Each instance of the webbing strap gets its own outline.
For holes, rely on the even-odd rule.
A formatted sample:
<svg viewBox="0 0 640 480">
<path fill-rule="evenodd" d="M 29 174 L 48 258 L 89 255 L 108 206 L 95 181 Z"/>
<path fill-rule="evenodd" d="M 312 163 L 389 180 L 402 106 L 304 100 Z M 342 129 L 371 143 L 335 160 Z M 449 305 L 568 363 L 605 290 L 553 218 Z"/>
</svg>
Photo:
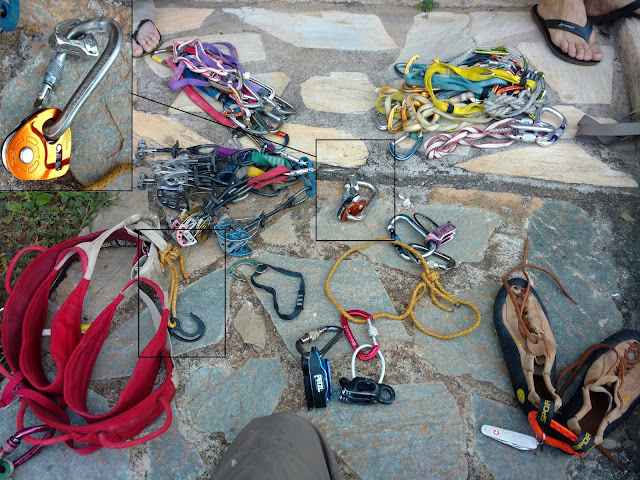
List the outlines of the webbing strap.
<svg viewBox="0 0 640 480">
<path fill-rule="evenodd" d="M 640 121 L 633 121 L 635 115 L 640 113 L 640 109 L 636 109 L 621 119 L 616 123 L 612 124 L 601 124 L 591 117 L 587 115 L 583 116 L 578 123 L 578 130 L 575 136 L 579 139 L 586 142 L 595 143 L 599 142 L 606 145 L 616 143 L 624 140 L 631 136 L 640 136 Z"/>
<path fill-rule="evenodd" d="M 266 267 L 290 277 L 299 278 L 300 282 L 295 308 L 291 314 L 283 314 L 279 308 L 276 291 L 271 287 L 259 283 L 255 281 L 255 277 L 261 274 L 256 271 L 250 278 L 251 283 L 256 287 L 267 291 L 272 296 L 274 309 L 280 318 L 284 320 L 293 320 L 299 315 L 303 308 L 305 293 L 305 283 L 302 273 L 288 270 L 267 264 L 262 264 L 262 266 Z"/>
</svg>

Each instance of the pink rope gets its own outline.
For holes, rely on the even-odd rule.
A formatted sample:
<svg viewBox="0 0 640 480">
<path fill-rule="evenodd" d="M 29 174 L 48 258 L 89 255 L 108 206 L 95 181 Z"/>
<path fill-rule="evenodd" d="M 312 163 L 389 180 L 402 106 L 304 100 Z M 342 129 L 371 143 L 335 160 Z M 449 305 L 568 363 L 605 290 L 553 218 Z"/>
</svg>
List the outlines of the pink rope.
<svg viewBox="0 0 640 480">
<path fill-rule="evenodd" d="M 510 146 L 515 140 L 507 136 L 507 134 L 513 134 L 515 130 L 512 125 L 516 121 L 510 117 L 490 124 L 483 129 L 473 126 L 469 126 L 461 129 L 451 134 L 442 133 L 434 136 L 427 141 L 424 148 L 428 159 L 439 159 L 454 152 L 459 145 L 463 145 L 483 149 L 496 149 Z M 475 143 L 486 137 L 501 141 L 495 141 L 483 143 Z"/>
</svg>

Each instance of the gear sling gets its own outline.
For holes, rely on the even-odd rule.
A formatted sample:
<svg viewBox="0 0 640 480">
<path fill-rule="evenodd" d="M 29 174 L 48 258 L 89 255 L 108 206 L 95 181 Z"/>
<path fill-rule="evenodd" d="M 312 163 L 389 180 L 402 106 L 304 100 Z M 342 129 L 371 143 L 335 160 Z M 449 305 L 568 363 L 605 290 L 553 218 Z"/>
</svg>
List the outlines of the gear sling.
<svg viewBox="0 0 640 480">
<path fill-rule="evenodd" d="M 21 403 L 17 419 L 17 429 L 24 429 L 24 414 L 28 408 L 43 423 L 61 433 L 53 437 L 41 439 L 25 436 L 27 443 L 39 446 L 64 442 L 78 454 L 90 454 L 103 447 L 124 448 L 143 443 L 160 435 L 169 428 L 172 418 L 170 403 L 178 383 L 171 360 L 171 346 L 167 333 L 168 314 L 164 289 L 147 277 L 154 276 L 163 284 L 162 274 L 157 267 L 158 249 L 164 250 L 167 245 L 160 235 L 140 221 L 140 216 L 135 215 L 111 229 L 68 240 L 49 248 L 27 247 L 19 252 L 9 265 L 5 285 L 9 294 L 2 318 L 1 340 L 9 371 L 0 365 L 0 372 L 9 379 L 0 398 L 0 407 L 7 406 L 17 397 Z M 127 294 L 134 294 L 139 282 L 148 285 L 159 298 L 162 308 L 161 314 L 149 296 L 139 289 L 139 297 L 149 307 L 156 332 L 140 354 L 132 374 L 113 409 L 103 414 L 92 414 L 87 411 L 88 384 L 100 350 L 106 339 L 116 309 Z M 101 247 L 123 243 L 139 247 L 132 270 L 132 280 L 127 283 L 120 294 L 95 318 L 86 332 L 81 334 L 82 306 Z M 55 378 L 51 383 L 45 375 L 41 359 L 41 343 L 51 288 L 68 265 L 79 256 L 83 277 L 52 319 L 50 350 L 57 369 Z M 19 257 L 30 250 L 41 251 L 24 270 L 12 287 L 10 284 L 12 271 Z M 140 438 L 132 439 L 164 413 L 166 418 L 162 427 Z M 87 425 L 72 425 L 65 411 L 66 406 L 86 420 Z M 166 378 L 157 388 L 153 388 L 162 363 L 166 370 Z"/>
</svg>

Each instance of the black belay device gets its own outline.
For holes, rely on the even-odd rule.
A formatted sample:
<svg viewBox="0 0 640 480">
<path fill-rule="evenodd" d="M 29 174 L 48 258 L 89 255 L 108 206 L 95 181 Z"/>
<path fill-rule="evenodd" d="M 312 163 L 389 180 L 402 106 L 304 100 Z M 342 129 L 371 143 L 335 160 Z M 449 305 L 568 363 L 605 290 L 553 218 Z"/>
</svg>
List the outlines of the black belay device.
<svg viewBox="0 0 640 480">
<path fill-rule="evenodd" d="M 340 378 L 341 391 L 339 399 L 342 403 L 357 404 L 369 404 L 374 403 L 391 404 L 395 398 L 395 391 L 388 385 L 380 383 L 368 378 L 360 377 L 356 377 L 351 380 L 344 378 Z"/>
<path fill-rule="evenodd" d="M 343 328 L 336 326 L 325 326 L 306 333 L 301 338 L 296 341 L 296 348 L 301 356 L 301 366 L 303 374 L 307 407 L 309 410 L 326 407 L 332 395 L 332 390 L 330 369 L 328 360 L 323 357 L 329 350 L 339 339 L 343 333 Z M 302 344 L 311 342 L 317 339 L 323 332 L 337 332 L 325 346 L 319 350 L 315 346 L 311 347 L 311 351 L 307 352 L 303 349 Z"/>
</svg>

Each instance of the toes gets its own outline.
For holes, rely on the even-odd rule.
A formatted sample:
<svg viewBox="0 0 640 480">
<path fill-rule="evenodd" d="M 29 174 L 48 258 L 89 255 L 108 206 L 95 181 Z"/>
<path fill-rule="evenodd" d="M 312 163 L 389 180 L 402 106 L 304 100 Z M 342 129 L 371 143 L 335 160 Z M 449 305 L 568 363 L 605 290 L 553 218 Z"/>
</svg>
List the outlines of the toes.
<svg viewBox="0 0 640 480">
<path fill-rule="evenodd" d="M 143 49 L 139 44 L 134 41 L 133 44 L 132 49 L 132 53 L 133 57 L 139 57 L 142 55 L 143 51 Z"/>
<path fill-rule="evenodd" d="M 591 45 L 591 48 L 592 60 L 597 61 L 599 61 L 603 59 L 604 55 L 601 49 L 599 44 L 595 44 Z"/>
<path fill-rule="evenodd" d="M 585 51 L 584 44 L 577 44 L 575 47 L 575 55 L 572 55 L 578 60 L 585 60 Z"/>
<path fill-rule="evenodd" d="M 577 52 L 577 48 L 575 43 L 573 42 L 568 42 L 568 48 L 566 52 L 570 57 L 576 58 Z"/>
</svg>

